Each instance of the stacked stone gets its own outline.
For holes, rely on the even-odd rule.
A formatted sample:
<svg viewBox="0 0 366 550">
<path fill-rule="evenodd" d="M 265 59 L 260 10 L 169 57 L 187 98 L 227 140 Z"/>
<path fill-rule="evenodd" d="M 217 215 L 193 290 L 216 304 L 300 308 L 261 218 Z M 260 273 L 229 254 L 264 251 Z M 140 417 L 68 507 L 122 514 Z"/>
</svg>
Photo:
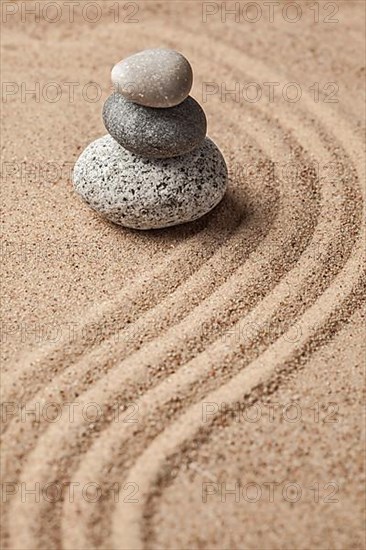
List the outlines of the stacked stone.
<svg viewBox="0 0 366 550">
<path fill-rule="evenodd" d="M 207 213 L 219 203 L 225 192 L 227 184 L 227 169 L 225 161 L 217 146 L 206 136 L 207 124 L 205 113 L 197 102 L 189 95 L 193 80 L 192 69 L 186 58 L 176 51 L 165 49 L 151 49 L 135 54 L 118 63 L 112 70 L 112 81 L 116 90 L 107 100 L 103 109 L 103 121 L 109 134 L 90 144 L 80 156 L 74 168 L 74 188 L 92 208 L 117 224 L 138 229 L 160 228 L 192 221 Z"/>
</svg>

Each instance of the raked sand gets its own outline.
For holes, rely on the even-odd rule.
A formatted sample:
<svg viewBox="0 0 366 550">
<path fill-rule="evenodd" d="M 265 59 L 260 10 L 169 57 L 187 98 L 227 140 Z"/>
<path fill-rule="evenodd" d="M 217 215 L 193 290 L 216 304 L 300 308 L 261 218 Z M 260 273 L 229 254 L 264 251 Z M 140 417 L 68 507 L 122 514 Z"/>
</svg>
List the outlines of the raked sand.
<svg viewBox="0 0 366 550">
<path fill-rule="evenodd" d="M 100 22 L 85 22 L 96 14 L 76 7 L 72 23 L 63 2 L 58 23 L 21 16 L 22 2 L 15 2 L 20 11 L 2 24 L 2 171 L 2 299 L 2 399 L 4 403 L 2 469 L 5 491 L 2 506 L 3 548 L 19 549 L 335 549 L 364 548 L 364 417 L 362 393 L 364 356 L 364 119 L 364 6 L 362 1 L 321 3 L 299 2 L 303 12 L 298 22 L 285 21 L 282 1 L 270 23 L 267 8 L 260 2 L 262 16 L 254 23 L 221 18 L 220 3 L 210 3 L 211 14 L 204 23 L 200 1 L 129 3 L 99 2 Z M 194 71 L 193 96 L 203 105 L 209 121 L 208 133 L 224 153 L 229 169 L 229 192 L 214 212 L 193 224 L 159 231 L 139 233 L 106 223 L 81 202 L 72 189 L 70 169 L 86 145 L 106 132 L 100 119 L 103 102 L 111 91 L 109 80 L 112 65 L 133 51 L 160 46 L 176 48 L 190 60 Z M 245 14 L 255 20 L 254 7 Z M 56 17 L 50 6 L 47 18 Z"/>
</svg>

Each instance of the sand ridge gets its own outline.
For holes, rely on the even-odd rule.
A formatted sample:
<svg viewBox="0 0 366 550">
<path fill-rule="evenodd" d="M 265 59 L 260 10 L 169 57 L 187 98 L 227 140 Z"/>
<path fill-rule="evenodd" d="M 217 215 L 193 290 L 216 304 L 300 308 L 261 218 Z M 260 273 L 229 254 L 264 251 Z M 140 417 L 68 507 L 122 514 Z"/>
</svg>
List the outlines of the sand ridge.
<svg viewBox="0 0 366 550">
<path fill-rule="evenodd" d="M 202 22 L 199 3 L 153 3 L 144 4 L 145 20 L 126 32 L 125 52 L 158 40 L 183 51 L 194 62 L 196 98 L 215 72 L 227 82 L 303 81 L 300 56 L 314 80 L 321 69 L 329 80 L 336 78 L 348 95 L 336 105 L 317 102 L 305 94 L 299 103 L 223 102 L 215 95 L 205 106 L 209 121 L 209 132 L 226 154 L 230 175 L 229 194 L 210 216 L 188 227 L 141 237 L 104 223 L 76 200 L 70 185 L 61 180 L 54 188 L 53 199 L 66 223 L 57 228 L 65 243 L 78 231 L 80 242 L 91 237 L 105 246 L 121 245 L 124 263 L 96 254 L 94 263 L 81 259 L 83 277 L 74 278 L 79 267 L 64 265 L 60 284 L 51 289 L 49 279 L 55 266 L 41 264 L 21 265 L 12 257 L 9 268 L 26 269 L 34 284 L 46 289 L 45 298 L 39 297 L 38 308 L 47 318 L 74 319 L 79 328 L 88 327 L 90 339 L 65 337 L 53 344 L 32 345 L 9 338 L 5 347 L 6 364 L 2 378 L 3 401 L 25 401 L 29 409 L 51 402 L 97 403 L 104 414 L 92 424 L 78 413 L 72 424 L 66 415 L 53 424 L 45 419 L 24 424 L 16 416 L 2 426 L 5 480 L 20 483 L 98 483 L 109 495 L 114 484 L 136 483 L 138 502 L 105 498 L 93 503 L 81 498 L 21 502 L 17 495 L 4 504 L 4 547 L 15 548 L 123 548 L 180 547 L 171 528 L 175 517 L 206 515 L 201 501 L 191 509 L 189 495 L 169 493 L 169 489 L 190 464 L 201 464 L 200 447 L 209 446 L 225 424 L 221 414 L 202 424 L 202 401 L 225 403 L 228 408 L 275 393 L 299 372 L 312 372 L 312 355 L 331 344 L 334 337 L 359 309 L 364 296 L 364 155 L 360 129 L 362 105 L 354 91 L 359 78 L 355 71 L 353 87 L 339 71 L 353 68 L 352 48 L 362 44 L 358 20 L 362 11 L 359 4 L 340 5 L 343 22 L 353 35 L 349 45 L 331 29 L 315 30 L 304 20 L 301 35 L 283 21 L 245 30 L 238 24 L 216 20 L 205 27 Z M 37 216 L 29 221 L 29 241 L 37 241 L 47 228 L 50 191 L 29 180 L 30 192 L 42 199 L 33 204 Z M 29 285 L 31 298 L 25 297 L 6 272 L 6 292 L 15 304 L 10 320 L 19 315 L 31 321 L 38 292 Z M 89 45 L 88 28 L 79 20 L 73 25 L 57 27 L 55 32 L 73 37 L 80 31 L 80 48 L 71 67 L 73 74 L 88 67 Z M 5 191 L 5 206 L 15 208 L 15 219 L 7 226 L 8 234 L 24 217 L 27 198 L 16 175 Z M 92 108 L 86 103 L 77 115 L 83 123 L 75 136 L 60 148 L 73 156 L 77 145 L 88 142 L 88 120 L 98 117 L 99 103 Z M 214 524 L 199 541 L 193 528 L 181 537 L 187 548 L 220 547 Z M 106 65 L 116 27 L 108 23 L 93 28 L 106 43 L 94 62 Z M 238 535 L 231 542 L 223 532 L 221 542 L 231 548 L 254 547 L 250 535 L 254 528 L 237 524 Z M 362 541 L 358 507 L 341 538 L 358 548 Z M 22 40 L 37 52 L 41 68 L 46 54 L 36 37 L 38 28 L 29 26 Z M 123 411 L 136 407 L 138 423 L 114 422 L 113 405 L 117 402 Z M 290 547 L 295 538 L 289 526 L 271 542 L 271 547 Z M 290 162 L 298 168 L 296 175 L 284 177 L 283 166 Z M 51 48 L 51 60 L 58 50 L 46 24 L 44 29 Z M 158 509 L 165 509 L 165 493 L 172 509 L 165 522 Z M 14 102 L 8 106 L 11 115 L 28 107 Z M 306 526 L 299 517 L 297 528 L 306 542 Z M 281 509 L 271 519 L 274 524 L 289 513 Z M 11 150 L 14 131 L 4 120 Z M 354 333 L 362 335 L 362 316 L 357 318 Z M 57 124 L 68 128 L 67 121 L 53 111 Z M 334 548 L 334 539 L 329 535 L 321 547 Z M 197 473 L 193 486 L 198 492 L 203 482 Z M 226 516 L 219 504 L 214 510 L 217 518 Z M 355 347 L 354 364 L 361 363 L 360 351 Z M 332 375 L 340 365 L 326 361 Z M 94 291 L 94 299 L 83 292 L 85 285 Z M 324 51 L 332 62 L 322 67 Z M 266 546 L 266 533 L 255 544 Z M 17 190 L 16 203 L 12 197 L 11 185 Z M 338 394 L 342 407 L 347 410 L 347 402 Z M 51 105 L 39 105 L 46 114 Z M 230 452 L 225 460 L 230 473 Z M 337 47 L 344 44 L 343 59 Z M 165 24 L 179 20 L 179 27 Z"/>
</svg>

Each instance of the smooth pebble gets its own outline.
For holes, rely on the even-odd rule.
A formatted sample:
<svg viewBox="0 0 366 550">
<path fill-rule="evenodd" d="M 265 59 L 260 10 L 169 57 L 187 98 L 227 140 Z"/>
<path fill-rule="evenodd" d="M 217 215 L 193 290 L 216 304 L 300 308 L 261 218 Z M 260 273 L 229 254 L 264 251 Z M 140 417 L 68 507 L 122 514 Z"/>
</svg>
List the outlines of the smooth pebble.
<svg viewBox="0 0 366 550">
<path fill-rule="evenodd" d="M 193 77 L 191 65 L 185 57 L 175 50 L 160 48 L 141 51 L 122 60 L 113 67 L 111 75 L 112 82 L 117 92 L 123 95 L 126 99 L 147 107 L 166 108 L 177 105 L 187 98 L 192 87 Z"/>
</svg>

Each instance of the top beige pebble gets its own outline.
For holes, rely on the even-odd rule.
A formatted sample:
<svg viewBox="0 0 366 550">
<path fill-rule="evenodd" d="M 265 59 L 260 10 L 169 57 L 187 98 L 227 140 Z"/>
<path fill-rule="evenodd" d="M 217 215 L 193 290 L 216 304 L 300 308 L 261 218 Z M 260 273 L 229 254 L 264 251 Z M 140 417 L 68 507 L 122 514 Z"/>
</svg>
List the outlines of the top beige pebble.
<svg viewBox="0 0 366 550">
<path fill-rule="evenodd" d="M 191 65 L 185 57 L 175 50 L 160 48 L 141 51 L 122 60 L 113 67 L 111 75 L 112 82 L 117 92 L 121 93 L 125 98 L 133 102 L 147 107 L 164 108 L 176 106 L 185 100 L 188 96 L 192 86 L 193 76 Z"/>
</svg>

